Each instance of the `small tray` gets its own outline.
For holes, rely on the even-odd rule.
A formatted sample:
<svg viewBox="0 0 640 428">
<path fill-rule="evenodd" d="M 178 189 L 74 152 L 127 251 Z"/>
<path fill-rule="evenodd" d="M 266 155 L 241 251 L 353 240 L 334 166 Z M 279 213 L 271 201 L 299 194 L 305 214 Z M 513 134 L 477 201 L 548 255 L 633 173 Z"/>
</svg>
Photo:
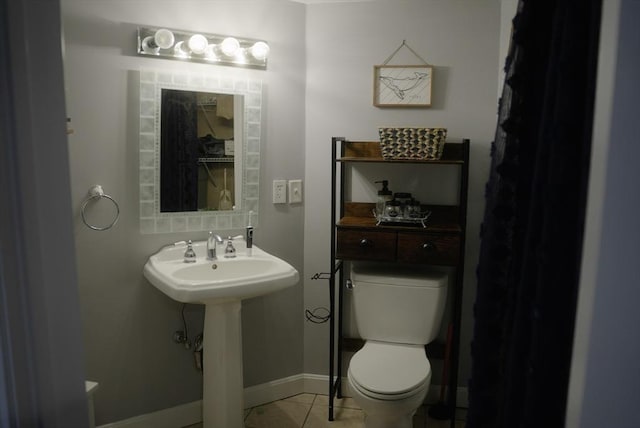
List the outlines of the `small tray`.
<svg viewBox="0 0 640 428">
<path fill-rule="evenodd" d="M 412 218 L 402 217 L 398 217 L 378 216 L 374 214 L 377 220 L 376 225 L 392 225 L 421 226 L 426 229 L 426 222 L 431 215 L 431 211 L 423 212 L 421 217 Z"/>
</svg>

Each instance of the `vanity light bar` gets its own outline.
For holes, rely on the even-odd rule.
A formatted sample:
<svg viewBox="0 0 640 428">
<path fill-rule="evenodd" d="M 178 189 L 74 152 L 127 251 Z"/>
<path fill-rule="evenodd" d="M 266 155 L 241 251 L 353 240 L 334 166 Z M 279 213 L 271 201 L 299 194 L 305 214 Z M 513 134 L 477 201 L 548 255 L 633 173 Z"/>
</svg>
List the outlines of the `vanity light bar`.
<svg viewBox="0 0 640 428">
<path fill-rule="evenodd" d="M 266 41 L 203 33 L 194 33 L 185 31 L 162 28 L 138 27 L 137 36 L 137 51 L 139 55 L 152 56 L 161 58 L 221 65 L 260 69 L 265 70 L 267 66 L 267 59 L 269 51 L 269 47 Z"/>
</svg>

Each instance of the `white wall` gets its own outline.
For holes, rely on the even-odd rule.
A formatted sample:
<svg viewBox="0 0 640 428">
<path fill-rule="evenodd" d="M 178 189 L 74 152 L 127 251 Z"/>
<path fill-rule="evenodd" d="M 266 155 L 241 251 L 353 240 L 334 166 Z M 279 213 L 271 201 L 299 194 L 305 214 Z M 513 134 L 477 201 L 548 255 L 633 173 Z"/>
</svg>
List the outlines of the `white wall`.
<svg viewBox="0 0 640 428">
<path fill-rule="evenodd" d="M 306 278 L 305 284 L 304 307 L 310 309 L 329 306 L 327 281 L 310 281 L 311 274 L 329 271 L 331 136 L 342 136 L 356 140 L 377 140 L 377 126 L 442 126 L 448 128 L 450 141 L 471 138 L 471 148 L 468 226 L 465 273 L 460 385 L 466 386 L 470 369 L 469 344 L 472 332 L 472 305 L 475 298 L 475 271 L 479 247 L 478 237 L 484 202 L 484 186 L 488 177 L 489 151 L 496 124 L 497 63 L 498 59 L 500 28 L 500 3 L 494 0 L 472 1 L 437 1 L 414 0 L 308 5 L 307 15 L 306 162 L 305 244 L 304 253 Z M 434 68 L 433 89 L 433 106 L 428 109 L 382 109 L 372 106 L 373 66 L 382 64 L 404 40 Z M 305 372 L 326 374 L 328 370 L 328 325 L 306 323 L 304 332 Z M 420 64 L 419 60 L 404 48 L 394 63 Z M 375 196 L 373 183 L 369 183 L 370 198 Z M 401 183 L 392 184 L 393 191 L 400 191 Z M 439 370 L 434 367 L 434 378 L 439 378 Z"/>
<path fill-rule="evenodd" d="M 193 355 L 172 341 L 173 332 L 182 328 L 180 305 L 153 288 L 141 275 L 146 258 L 165 244 L 185 239 L 205 239 L 205 233 L 143 235 L 139 234 L 138 184 L 138 108 L 136 71 L 145 68 L 206 72 L 211 66 L 135 56 L 136 25 L 160 26 L 266 39 L 272 48 L 267 72 L 218 67 L 229 73 L 245 73 L 264 82 L 260 223 L 255 232 L 255 244 L 292 263 L 303 275 L 303 206 L 275 206 L 271 204 L 270 183 L 275 178 L 304 178 L 304 6 L 286 1 L 216 2 L 191 1 L 115 0 L 107 1 L 63 0 L 62 7 L 65 36 L 65 67 L 68 114 L 75 132 L 69 139 L 72 205 L 74 214 L 76 251 L 88 379 L 101 383 L 95 397 L 97 423 L 102 424 L 201 399 L 201 374 L 194 369 Z M 243 308 L 245 387 L 301 373 L 303 366 L 302 286 L 298 285 L 279 293 L 246 301 Z M 79 208 L 89 187 L 97 182 L 120 203 L 121 217 L 114 229 L 103 232 L 91 231 L 81 223 Z M 186 312 L 192 338 L 202 331 L 202 307 L 193 305 Z"/>
<path fill-rule="evenodd" d="M 640 30 L 637 23 L 640 18 L 640 3 L 633 0 L 612 0 L 603 3 L 601 33 L 588 207 L 579 296 L 567 412 L 566 427 L 588 428 L 605 426 L 614 414 L 618 420 L 615 425 L 622 427 L 636 427 L 640 425 L 640 412 L 637 405 L 637 398 L 640 394 L 640 375 L 637 368 L 640 357 L 640 343 L 637 332 L 640 316 L 637 305 L 640 300 L 638 255 L 640 198 L 635 186 L 640 180 L 640 170 L 636 167 L 640 149 L 637 100 L 640 95 L 640 85 L 637 78 L 640 68 Z"/>
</svg>

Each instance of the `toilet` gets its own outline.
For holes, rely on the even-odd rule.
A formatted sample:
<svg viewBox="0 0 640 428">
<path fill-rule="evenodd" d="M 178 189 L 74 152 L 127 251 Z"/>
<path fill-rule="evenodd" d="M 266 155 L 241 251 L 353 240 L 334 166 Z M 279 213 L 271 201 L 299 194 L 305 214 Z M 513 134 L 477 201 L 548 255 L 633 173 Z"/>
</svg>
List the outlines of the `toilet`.
<svg viewBox="0 0 640 428">
<path fill-rule="evenodd" d="M 354 354 L 350 361 L 347 375 L 352 397 L 365 412 L 365 428 L 411 428 L 413 416 L 426 397 L 431 378 L 431 367 L 425 353 L 424 346 L 436 338 L 439 331 L 447 294 L 448 276 L 444 273 L 415 268 L 399 268 L 382 265 L 360 264 L 353 263 L 351 268 L 352 302 L 358 333 L 365 341 L 364 347 Z"/>
</svg>

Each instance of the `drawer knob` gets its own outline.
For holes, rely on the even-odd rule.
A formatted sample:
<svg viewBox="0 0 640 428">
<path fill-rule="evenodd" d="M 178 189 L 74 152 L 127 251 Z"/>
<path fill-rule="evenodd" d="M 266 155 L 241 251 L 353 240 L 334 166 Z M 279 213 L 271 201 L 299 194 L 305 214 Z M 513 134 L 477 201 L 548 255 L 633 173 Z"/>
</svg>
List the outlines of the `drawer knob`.
<svg viewBox="0 0 640 428">
<path fill-rule="evenodd" d="M 437 249 L 436 245 L 432 242 L 430 241 L 428 241 L 422 244 L 422 249 L 426 252 L 432 252 L 437 251 Z"/>
<path fill-rule="evenodd" d="M 370 240 L 366 238 L 362 238 L 359 243 L 360 247 L 371 247 L 373 244 L 374 243 Z"/>
</svg>

